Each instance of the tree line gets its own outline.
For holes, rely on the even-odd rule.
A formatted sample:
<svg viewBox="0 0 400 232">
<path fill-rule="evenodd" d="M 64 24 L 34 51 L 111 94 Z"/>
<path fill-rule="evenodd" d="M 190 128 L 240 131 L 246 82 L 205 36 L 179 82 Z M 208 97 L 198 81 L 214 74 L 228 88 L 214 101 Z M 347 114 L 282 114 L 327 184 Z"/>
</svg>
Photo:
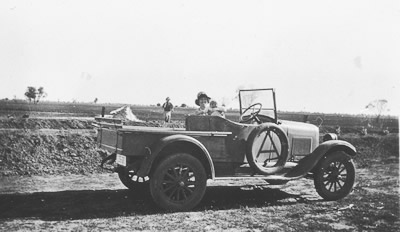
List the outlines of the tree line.
<svg viewBox="0 0 400 232">
<path fill-rule="evenodd" d="M 41 99 L 46 97 L 47 95 L 47 93 L 45 92 L 43 87 L 36 88 L 31 86 L 28 86 L 26 91 L 25 94 L 25 95 L 29 101 L 30 102 L 34 102 L 32 103 L 37 104 Z"/>
</svg>

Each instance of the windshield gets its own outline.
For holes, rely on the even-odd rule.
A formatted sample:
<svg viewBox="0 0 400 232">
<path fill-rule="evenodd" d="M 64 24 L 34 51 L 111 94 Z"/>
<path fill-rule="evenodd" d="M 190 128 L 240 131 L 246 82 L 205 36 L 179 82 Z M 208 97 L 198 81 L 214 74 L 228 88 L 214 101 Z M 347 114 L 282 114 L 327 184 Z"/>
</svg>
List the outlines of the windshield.
<svg viewBox="0 0 400 232">
<path fill-rule="evenodd" d="M 275 108 L 274 89 L 250 89 L 248 90 L 240 90 L 239 92 L 240 112 L 241 114 L 249 107 L 254 104 L 259 103 L 261 104 L 261 109 L 259 115 L 263 115 L 275 119 Z M 258 106 L 252 108 L 252 109 L 247 111 L 246 114 L 250 114 L 254 111 L 259 109 L 259 105 L 256 105 Z"/>
</svg>

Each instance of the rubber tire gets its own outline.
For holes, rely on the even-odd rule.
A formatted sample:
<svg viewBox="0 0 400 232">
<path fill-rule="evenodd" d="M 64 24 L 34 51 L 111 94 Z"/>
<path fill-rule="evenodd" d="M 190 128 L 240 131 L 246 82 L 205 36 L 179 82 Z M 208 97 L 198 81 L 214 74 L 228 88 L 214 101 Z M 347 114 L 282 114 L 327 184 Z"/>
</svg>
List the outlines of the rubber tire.
<svg viewBox="0 0 400 232">
<path fill-rule="evenodd" d="M 185 153 L 175 153 L 162 160 L 156 168 L 150 179 L 150 193 L 152 197 L 154 202 L 160 207 L 166 210 L 173 211 L 186 211 L 190 210 L 196 206 L 202 199 L 205 193 L 207 181 L 207 177 L 205 169 L 202 163 L 195 157 L 189 154 Z M 186 200 L 179 202 L 175 201 L 167 196 L 163 191 L 163 181 L 167 171 L 179 165 L 183 165 L 187 167 L 192 170 L 195 178 L 198 183 L 194 188 L 192 193 L 190 195 Z"/>
<path fill-rule="evenodd" d="M 139 182 L 133 181 L 129 175 L 128 171 L 124 168 L 125 169 L 121 169 L 118 173 L 119 178 L 122 184 L 128 188 L 129 190 L 137 192 L 143 192 L 148 191 L 149 187 L 149 182 Z"/>
<path fill-rule="evenodd" d="M 347 196 L 352 190 L 355 180 L 355 167 L 353 162 L 350 156 L 346 153 L 342 151 L 335 151 L 337 152 L 330 153 L 324 156 L 320 161 L 314 174 L 314 185 L 318 194 L 324 199 L 328 201 L 332 201 L 341 199 Z M 334 162 L 339 162 L 344 165 L 346 170 L 347 174 L 344 184 L 338 191 L 332 192 L 327 189 L 324 184 L 323 176 L 326 169 L 329 165 Z"/>
<path fill-rule="evenodd" d="M 270 175 L 278 172 L 283 168 L 286 163 L 289 153 L 289 147 L 288 138 L 285 133 L 281 127 L 273 123 L 263 123 L 263 124 L 255 128 L 250 134 L 247 140 L 246 151 L 246 158 L 250 165 L 257 173 L 265 175 Z M 254 161 L 253 149 L 254 141 L 261 133 L 268 130 L 271 130 L 275 132 L 279 138 L 281 145 L 281 151 L 280 158 L 274 166 L 266 168 L 260 165 Z"/>
</svg>

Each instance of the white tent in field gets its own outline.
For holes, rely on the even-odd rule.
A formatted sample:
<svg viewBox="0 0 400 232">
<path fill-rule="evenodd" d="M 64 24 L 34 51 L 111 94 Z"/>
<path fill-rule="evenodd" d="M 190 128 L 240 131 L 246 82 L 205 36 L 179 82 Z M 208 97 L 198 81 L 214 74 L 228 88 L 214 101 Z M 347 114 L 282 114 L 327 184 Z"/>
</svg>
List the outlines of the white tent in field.
<svg viewBox="0 0 400 232">
<path fill-rule="evenodd" d="M 137 122 L 143 122 L 143 121 L 139 119 L 133 114 L 131 109 L 130 106 L 126 105 L 110 112 L 111 115 L 113 115 L 113 118 L 118 118 L 127 120 Z"/>
</svg>

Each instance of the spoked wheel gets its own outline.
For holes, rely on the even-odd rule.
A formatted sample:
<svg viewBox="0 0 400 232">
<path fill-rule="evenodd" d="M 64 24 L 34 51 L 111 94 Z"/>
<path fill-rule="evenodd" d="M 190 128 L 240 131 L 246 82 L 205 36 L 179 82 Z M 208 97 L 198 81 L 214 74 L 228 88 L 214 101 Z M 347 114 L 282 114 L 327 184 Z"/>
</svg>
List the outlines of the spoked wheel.
<svg viewBox="0 0 400 232">
<path fill-rule="evenodd" d="M 263 123 L 262 125 L 254 129 L 250 134 L 247 141 L 246 154 L 246 158 L 250 165 L 257 173 L 266 175 L 273 174 L 281 170 L 284 166 L 287 160 L 289 153 L 289 146 L 288 139 L 284 131 L 278 125 L 271 123 Z"/>
<path fill-rule="evenodd" d="M 353 187 L 355 179 L 355 169 L 354 164 L 350 156 L 345 153 L 341 151 L 337 151 L 326 156 L 321 160 L 318 167 L 314 174 L 314 183 L 316 190 L 320 196 L 326 200 L 337 200 L 343 198 L 348 195 L 351 191 Z"/>
<path fill-rule="evenodd" d="M 179 211 L 189 210 L 196 206 L 200 202 L 204 195 L 206 188 L 207 175 L 202 163 L 196 158 L 189 154 L 185 153 L 177 153 L 172 155 L 171 155 L 162 161 L 156 168 L 150 181 L 150 193 L 155 203 L 166 210 Z"/>
<path fill-rule="evenodd" d="M 136 191 L 148 191 L 149 186 L 149 182 L 142 182 L 134 181 L 133 179 L 136 174 L 134 171 L 129 171 L 124 168 L 119 171 L 118 174 L 120 180 L 129 190 Z"/>
</svg>

